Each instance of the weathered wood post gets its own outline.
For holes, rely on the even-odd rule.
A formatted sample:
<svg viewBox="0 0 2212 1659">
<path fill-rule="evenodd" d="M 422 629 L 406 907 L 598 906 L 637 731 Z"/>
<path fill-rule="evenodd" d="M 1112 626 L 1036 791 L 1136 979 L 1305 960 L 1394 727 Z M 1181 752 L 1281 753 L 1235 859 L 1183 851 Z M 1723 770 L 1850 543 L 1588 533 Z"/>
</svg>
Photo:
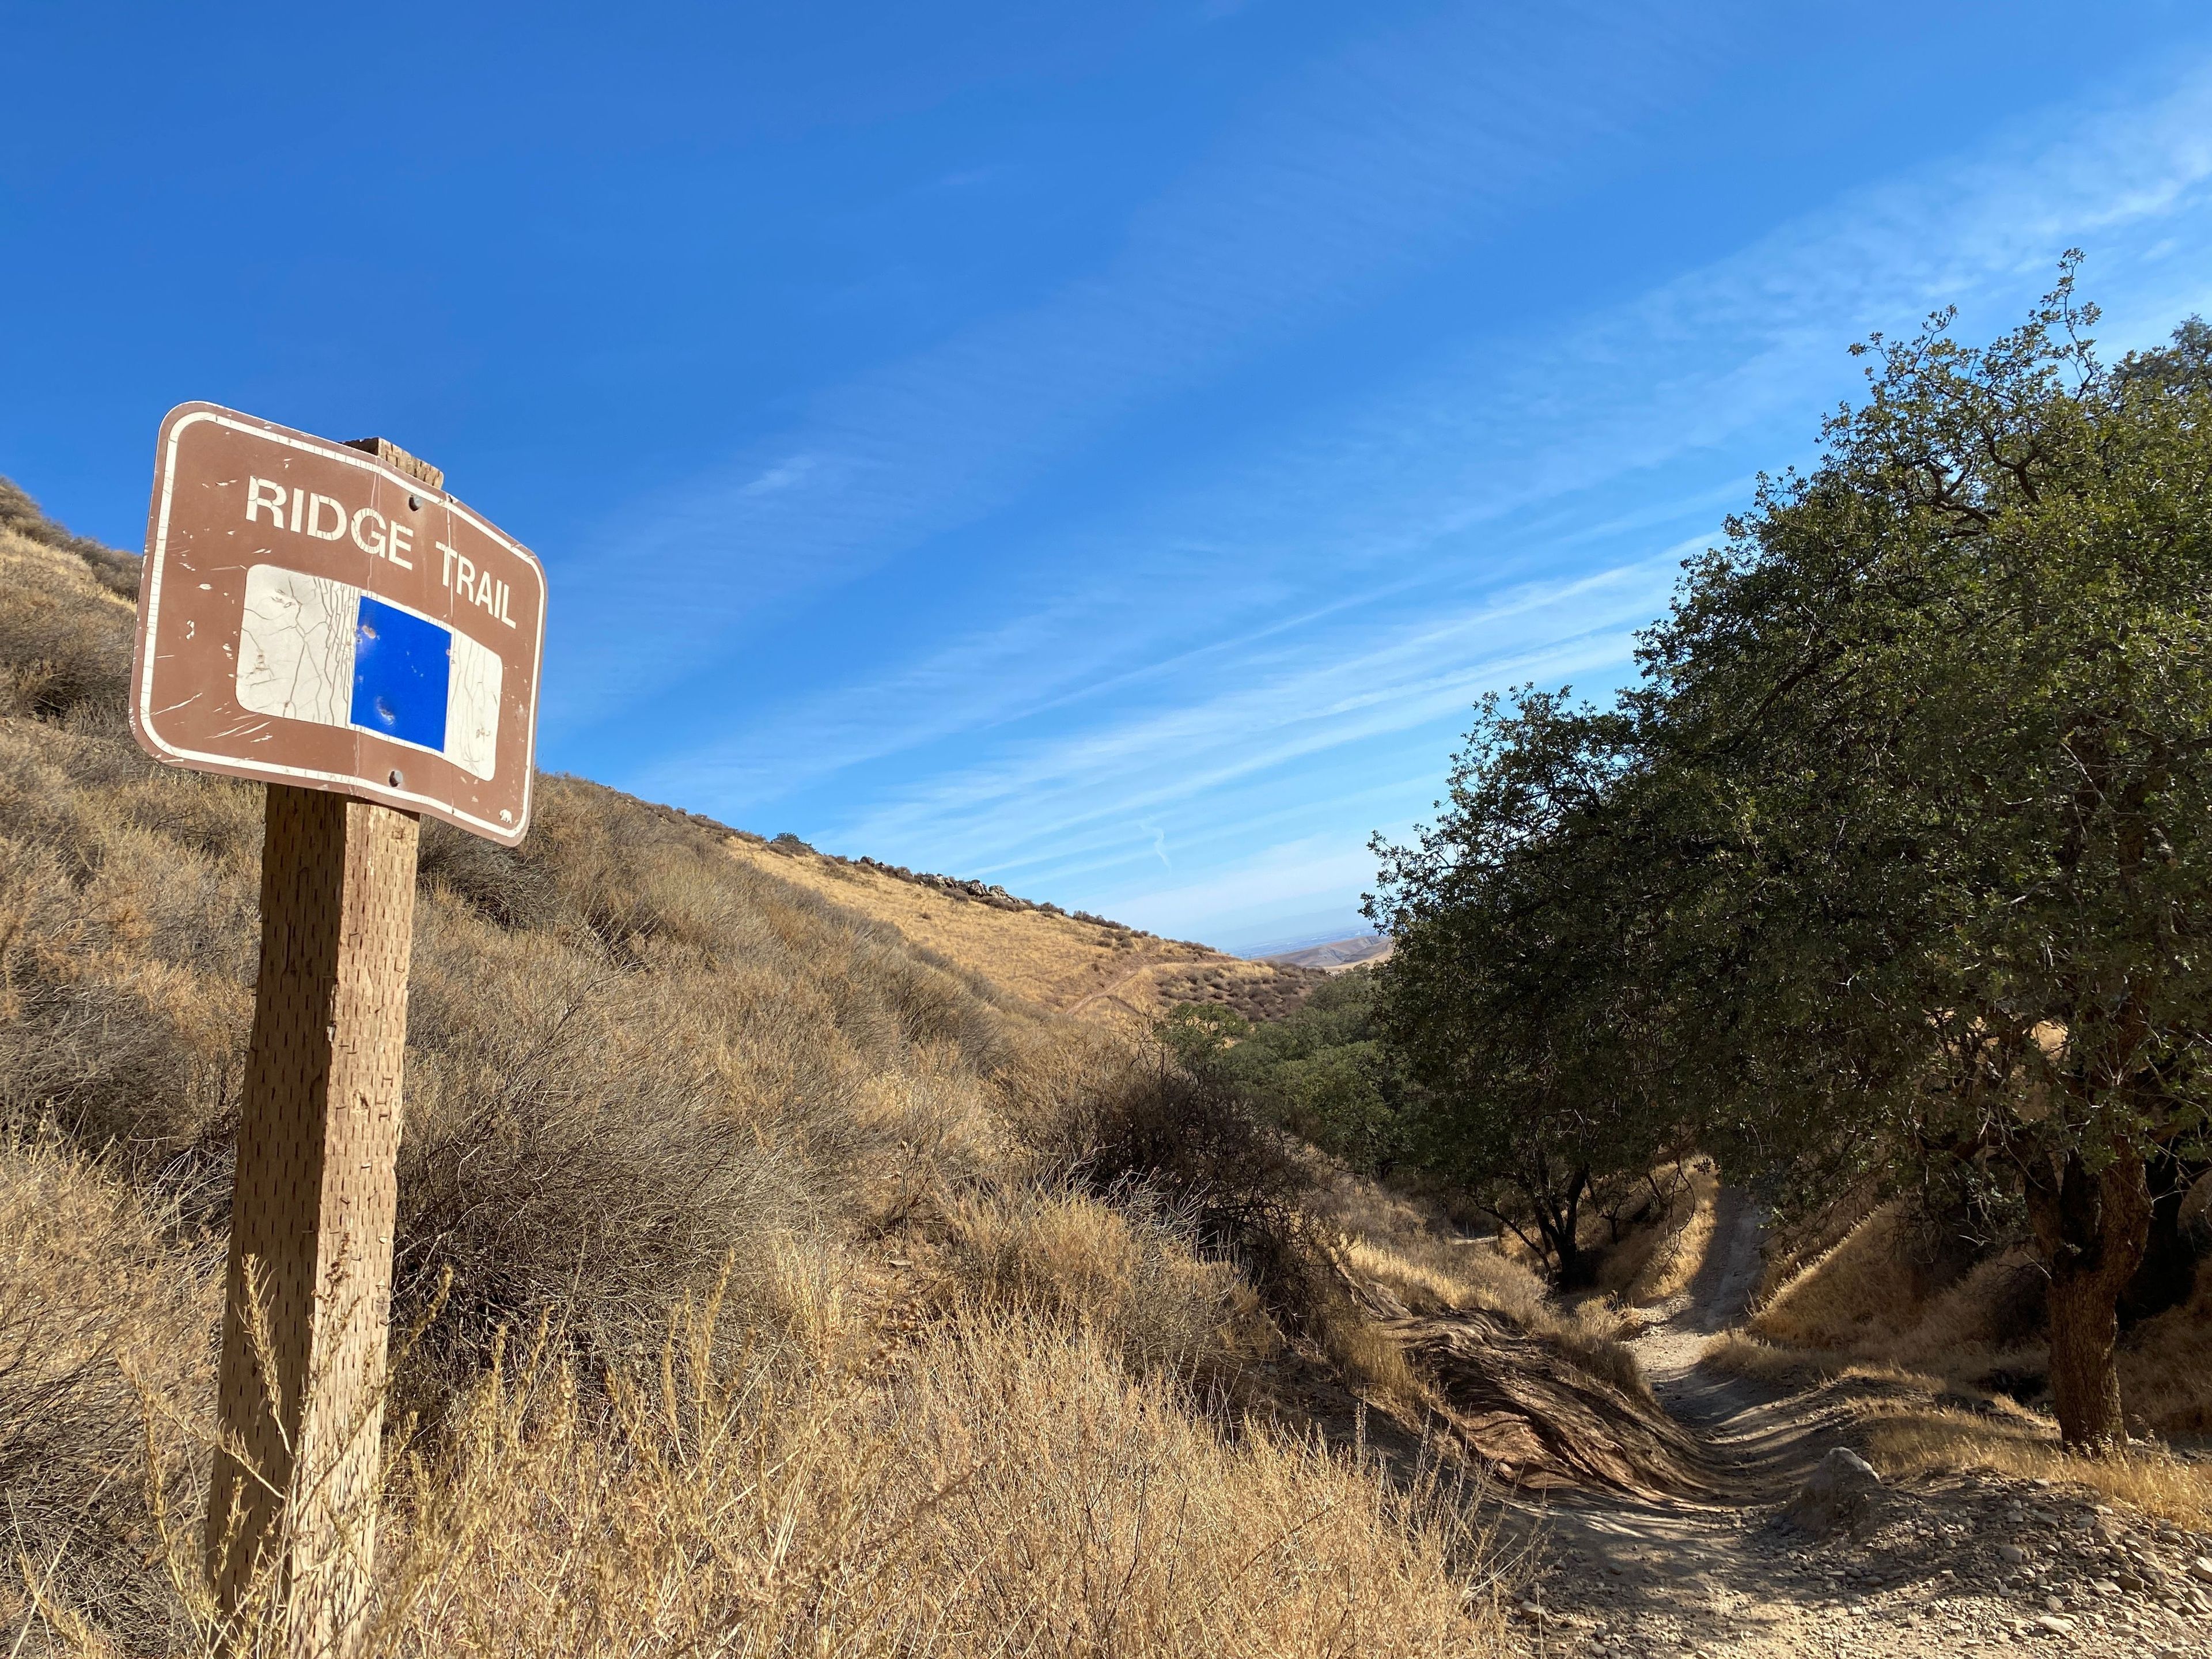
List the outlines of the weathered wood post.
<svg viewBox="0 0 2212 1659">
<path fill-rule="evenodd" d="M 371 1607 L 419 823 L 426 812 L 509 846 L 526 833 L 534 769 L 534 712 L 544 610 L 544 574 L 529 554 L 442 492 L 443 474 L 380 439 L 340 446 L 206 404 L 185 404 L 163 422 L 141 591 L 131 714 L 138 741 L 164 763 L 266 781 L 258 975 L 240 1113 L 218 1384 L 219 1432 L 204 1542 L 224 1635 L 275 1636 L 295 1659 L 355 1659 Z"/>
<path fill-rule="evenodd" d="M 259 971 L 239 1130 L 218 1390 L 222 1449 L 216 1458 L 207 1525 L 208 1565 L 220 1609 L 234 1617 L 253 1589 L 283 1601 L 298 1651 L 343 1652 L 365 1606 L 374 1553 L 378 1459 L 385 1384 L 409 965 L 411 952 L 418 820 L 410 814 L 337 794 L 270 783 L 267 787 Z"/>
</svg>

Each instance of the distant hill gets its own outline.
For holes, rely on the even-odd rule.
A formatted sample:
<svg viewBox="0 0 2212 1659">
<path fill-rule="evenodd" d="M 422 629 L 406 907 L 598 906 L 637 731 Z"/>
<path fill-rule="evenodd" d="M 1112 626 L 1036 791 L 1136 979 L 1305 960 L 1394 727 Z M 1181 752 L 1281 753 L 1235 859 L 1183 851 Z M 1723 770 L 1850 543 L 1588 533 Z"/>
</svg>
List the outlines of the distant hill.
<svg viewBox="0 0 2212 1659">
<path fill-rule="evenodd" d="M 1302 968 L 1334 974 L 1361 963 L 1377 963 L 1389 957 L 1395 942 L 1388 936 L 1369 934 L 1328 942 L 1263 957 L 1259 961 L 1279 966 Z"/>
<path fill-rule="evenodd" d="M 908 940 L 1045 1009 L 1109 1024 L 1145 1024 L 1176 1005 L 1215 1002 L 1256 1020 L 1279 1018 L 1327 975 L 1322 968 L 1297 961 L 1246 961 L 1194 943 L 1165 939 L 1111 921 L 1024 900 L 986 884 L 822 854 L 790 836 L 768 841 L 732 831 L 731 853 L 761 870 L 899 931 Z"/>
</svg>

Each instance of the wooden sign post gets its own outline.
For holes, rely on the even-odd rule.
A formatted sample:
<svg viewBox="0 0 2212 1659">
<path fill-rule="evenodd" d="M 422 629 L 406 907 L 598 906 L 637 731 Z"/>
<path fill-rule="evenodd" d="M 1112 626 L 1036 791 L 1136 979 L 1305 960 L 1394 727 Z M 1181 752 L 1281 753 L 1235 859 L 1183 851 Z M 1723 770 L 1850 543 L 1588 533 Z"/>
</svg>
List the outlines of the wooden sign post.
<svg viewBox="0 0 2212 1659">
<path fill-rule="evenodd" d="M 207 1520 L 207 1558 L 219 1610 L 234 1619 L 258 1596 L 289 1627 L 295 1653 L 343 1653 L 366 1607 L 374 1555 L 378 1455 L 383 1412 L 405 1026 L 419 820 L 394 808 L 274 782 L 267 786 L 259 975 L 240 1113 L 218 1389 L 221 1433 Z"/>
<path fill-rule="evenodd" d="M 535 558 L 444 493 L 442 473 L 379 439 L 341 446 L 206 404 L 185 404 L 164 420 L 159 444 L 132 683 L 133 732 L 165 763 L 267 781 L 258 979 L 240 1112 L 218 1386 L 219 1430 L 205 1533 L 210 1580 L 227 1636 L 253 1629 L 301 1659 L 356 1656 L 371 1606 L 418 830 L 425 812 L 510 846 L 527 832 L 545 590 Z"/>
</svg>

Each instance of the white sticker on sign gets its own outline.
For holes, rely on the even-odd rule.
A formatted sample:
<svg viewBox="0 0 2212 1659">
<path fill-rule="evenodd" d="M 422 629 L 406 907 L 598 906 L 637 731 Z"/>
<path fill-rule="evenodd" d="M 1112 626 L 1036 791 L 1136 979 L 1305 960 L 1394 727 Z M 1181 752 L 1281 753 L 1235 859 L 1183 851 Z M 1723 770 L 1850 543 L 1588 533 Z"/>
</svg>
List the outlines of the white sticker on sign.
<svg viewBox="0 0 2212 1659">
<path fill-rule="evenodd" d="M 268 564 L 250 569 L 243 605 L 236 675 L 238 703 L 252 712 L 341 728 L 362 730 L 441 755 L 479 779 L 490 779 L 495 768 L 502 672 L 500 657 L 464 633 L 352 586 Z"/>
</svg>

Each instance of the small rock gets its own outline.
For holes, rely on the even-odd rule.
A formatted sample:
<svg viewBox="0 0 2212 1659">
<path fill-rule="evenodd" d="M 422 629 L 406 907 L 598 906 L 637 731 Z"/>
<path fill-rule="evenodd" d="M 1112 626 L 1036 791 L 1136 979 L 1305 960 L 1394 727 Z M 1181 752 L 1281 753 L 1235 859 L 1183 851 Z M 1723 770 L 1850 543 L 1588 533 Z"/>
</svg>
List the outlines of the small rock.
<svg viewBox="0 0 2212 1659">
<path fill-rule="evenodd" d="M 2029 1559 L 2028 1552 L 2019 1545 L 2011 1543 L 2002 1543 L 1998 1546 L 1996 1553 L 2000 1560 L 2008 1565 L 2016 1566 L 2025 1565 Z"/>
<path fill-rule="evenodd" d="M 1864 1459 L 1845 1447 L 1832 1448 L 1793 1499 L 1785 1514 L 1794 1523 L 1812 1532 L 1824 1533 L 1843 1525 L 1856 1524 L 1866 1513 L 1872 1494 L 1881 1487 L 1880 1476 Z"/>
<path fill-rule="evenodd" d="M 2189 1576 L 2203 1583 L 2212 1583 L 2212 1559 L 2200 1556 L 2192 1560 L 2188 1568 Z"/>
<path fill-rule="evenodd" d="M 2032 1622 L 2031 1629 L 2046 1635 L 2063 1635 L 2070 1633 L 2074 1628 L 2074 1621 L 2053 1613 L 2047 1613 L 2039 1616 Z"/>
</svg>

